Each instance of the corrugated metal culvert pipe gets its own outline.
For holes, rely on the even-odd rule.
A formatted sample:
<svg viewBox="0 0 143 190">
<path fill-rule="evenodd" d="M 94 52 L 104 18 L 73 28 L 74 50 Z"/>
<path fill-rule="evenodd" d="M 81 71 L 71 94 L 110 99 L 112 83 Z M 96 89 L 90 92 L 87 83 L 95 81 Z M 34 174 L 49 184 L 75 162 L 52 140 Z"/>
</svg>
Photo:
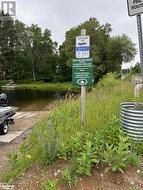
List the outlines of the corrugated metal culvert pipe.
<svg viewBox="0 0 143 190">
<path fill-rule="evenodd" d="M 125 103 L 121 103 L 120 106 L 121 123 L 122 126 L 124 131 L 125 131 L 132 140 L 141 141 L 143 141 L 143 103 L 131 102 L 123 102 Z"/>
</svg>

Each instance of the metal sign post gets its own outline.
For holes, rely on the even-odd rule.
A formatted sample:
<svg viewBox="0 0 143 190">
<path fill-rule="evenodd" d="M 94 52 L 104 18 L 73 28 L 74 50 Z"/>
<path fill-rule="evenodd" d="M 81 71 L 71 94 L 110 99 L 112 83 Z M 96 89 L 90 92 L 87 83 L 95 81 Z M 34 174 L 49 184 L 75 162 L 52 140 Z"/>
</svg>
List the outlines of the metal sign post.
<svg viewBox="0 0 143 190">
<path fill-rule="evenodd" d="M 143 83 L 143 43 L 142 30 L 141 15 L 142 12 L 143 14 L 143 4 L 142 0 L 127 0 L 128 8 L 128 12 L 129 16 L 133 16 L 136 15 L 137 19 L 138 36 L 139 40 L 139 44 L 140 60 L 141 71 L 142 79 L 142 85 Z"/>
<path fill-rule="evenodd" d="M 84 130 L 86 126 L 86 85 L 82 85 L 81 88 L 81 122 L 83 126 Z M 81 36 L 85 36 L 86 35 L 86 31 L 87 30 L 83 29 L 81 31 Z"/>
<path fill-rule="evenodd" d="M 137 15 L 137 24 L 138 32 L 139 44 L 140 58 L 141 69 L 142 81 L 142 85 L 143 83 L 143 43 L 142 30 L 141 15 Z"/>
</svg>

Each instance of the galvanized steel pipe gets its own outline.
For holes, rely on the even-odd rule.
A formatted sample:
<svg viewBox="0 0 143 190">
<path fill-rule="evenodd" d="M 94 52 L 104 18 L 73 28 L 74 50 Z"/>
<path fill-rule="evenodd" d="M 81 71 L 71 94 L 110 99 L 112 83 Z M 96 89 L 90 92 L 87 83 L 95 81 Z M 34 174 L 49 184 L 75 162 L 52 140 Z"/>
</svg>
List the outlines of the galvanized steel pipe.
<svg viewBox="0 0 143 190">
<path fill-rule="evenodd" d="M 142 103 L 130 102 L 125 102 L 120 104 L 120 108 L 121 124 L 123 129 L 128 136 L 133 140 L 139 141 L 143 141 L 143 110 L 139 108 L 143 108 L 143 104 Z"/>
</svg>

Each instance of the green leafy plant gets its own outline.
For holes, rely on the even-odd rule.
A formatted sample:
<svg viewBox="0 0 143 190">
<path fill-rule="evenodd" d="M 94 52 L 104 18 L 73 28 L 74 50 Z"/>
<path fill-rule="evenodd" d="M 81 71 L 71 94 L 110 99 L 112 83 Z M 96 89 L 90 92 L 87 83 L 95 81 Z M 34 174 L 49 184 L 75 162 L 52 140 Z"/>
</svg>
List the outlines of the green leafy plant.
<svg viewBox="0 0 143 190">
<path fill-rule="evenodd" d="M 117 73 L 115 72 L 113 73 L 108 73 L 104 76 L 103 77 L 99 82 L 98 84 L 98 88 L 99 88 L 103 87 L 101 88 L 105 87 L 107 89 L 111 89 L 111 87 L 113 87 L 117 85 L 118 83 L 119 85 L 119 78 L 118 80 L 119 77 Z"/>
<path fill-rule="evenodd" d="M 13 151 L 14 152 L 10 152 L 7 154 L 8 162 L 9 164 L 12 169 L 14 168 L 18 161 L 18 157 L 17 152 Z"/>
<path fill-rule="evenodd" d="M 55 109 L 47 117 L 36 124 L 29 138 L 24 143 L 17 155 L 17 162 L 13 157 L 13 169 L 7 172 L 7 180 L 13 180 L 21 175 L 32 163 L 36 163 L 44 165 L 50 164 L 57 159 L 63 158 L 68 160 L 70 158 L 71 164 L 67 171 L 63 171 L 62 177 L 69 187 L 73 183 L 82 175 L 91 175 L 91 169 L 94 164 L 103 163 L 108 164 L 111 171 L 122 171 L 131 164 L 134 165 L 138 164 L 137 157 L 143 154 L 143 149 L 141 145 L 133 144 L 126 136 L 120 127 L 119 116 L 119 106 L 122 101 L 132 101 L 134 98 L 132 94 L 132 85 L 126 81 L 122 82 L 110 75 L 109 78 L 113 80 L 113 85 L 110 85 L 110 80 L 105 80 L 103 79 L 101 87 L 93 89 L 93 91 L 87 97 L 87 108 L 86 129 L 83 131 L 80 120 L 80 100 L 72 101 L 61 101 L 57 103 Z M 108 81 L 108 88 L 106 88 L 107 81 Z M 95 107 L 93 104 L 95 101 Z"/>
<path fill-rule="evenodd" d="M 141 143 L 137 143 L 131 142 L 131 148 L 132 152 L 134 152 L 138 155 L 143 155 L 143 150 L 142 141 Z"/>
<path fill-rule="evenodd" d="M 117 171 L 123 172 L 123 170 L 127 167 L 127 163 L 130 151 L 129 153 L 129 146 L 130 144 L 128 142 L 128 138 L 120 136 L 119 138 L 120 140 L 118 144 L 119 145 L 110 145 L 106 144 L 106 149 L 103 154 L 104 158 L 104 160 L 102 160 L 110 166 L 106 169 L 106 171 L 111 170 L 114 172 Z"/>
<path fill-rule="evenodd" d="M 93 144 L 90 140 L 86 140 L 88 141 L 83 145 L 81 152 L 78 154 L 76 159 L 75 160 L 77 167 L 77 173 L 81 175 L 91 175 L 91 169 L 92 165 L 96 163 L 97 165 L 99 162 L 99 161 L 95 154 Z"/>
<path fill-rule="evenodd" d="M 53 179 L 51 179 L 47 181 L 43 184 L 42 189 L 43 190 L 58 190 L 57 185 L 57 180 Z"/>
<path fill-rule="evenodd" d="M 71 188 L 75 183 L 76 185 L 77 180 L 78 182 L 79 177 L 77 173 L 76 172 L 76 168 L 74 164 L 70 165 L 72 166 L 66 168 L 62 171 L 61 172 L 61 178 L 63 183 Z"/>
<path fill-rule="evenodd" d="M 141 163 L 141 156 L 137 155 L 136 152 L 131 152 L 128 158 L 128 163 L 132 166 L 134 167 L 138 167 Z"/>
<path fill-rule="evenodd" d="M 30 167 L 32 162 L 31 158 L 26 158 L 22 159 L 18 159 L 13 168 L 12 170 L 11 168 L 10 172 L 8 171 L 6 171 L 6 173 L 3 178 L 5 179 L 3 180 L 7 183 L 11 183 L 16 179 L 20 177 L 25 171 L 26 173 L 26 170 Z"/>
</svg>

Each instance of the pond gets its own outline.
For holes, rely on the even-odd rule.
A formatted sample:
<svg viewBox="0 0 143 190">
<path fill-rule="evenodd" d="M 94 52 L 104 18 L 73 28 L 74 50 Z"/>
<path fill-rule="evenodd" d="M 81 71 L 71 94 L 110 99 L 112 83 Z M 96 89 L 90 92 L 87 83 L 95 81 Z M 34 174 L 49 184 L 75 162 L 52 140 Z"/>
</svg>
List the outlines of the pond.
<svg viewBox="0 0 143 190">
<path fill-rule="evenodd" d="M 19 111 L 38 111 L 49 110 L 52 103 L 56 101 L 57 100 L 61 99 L 65 97 L 66 92 L 61 92 L 57 91 L 53 92 L 54 91 L 40 90 L 22 90 L 16 89 L 18 90 L 1 90 L 1 93 L 6 93 L 8 97 L 8 104 L 11 105 L 18 107 L 19 107 Z"/>
</svg>

